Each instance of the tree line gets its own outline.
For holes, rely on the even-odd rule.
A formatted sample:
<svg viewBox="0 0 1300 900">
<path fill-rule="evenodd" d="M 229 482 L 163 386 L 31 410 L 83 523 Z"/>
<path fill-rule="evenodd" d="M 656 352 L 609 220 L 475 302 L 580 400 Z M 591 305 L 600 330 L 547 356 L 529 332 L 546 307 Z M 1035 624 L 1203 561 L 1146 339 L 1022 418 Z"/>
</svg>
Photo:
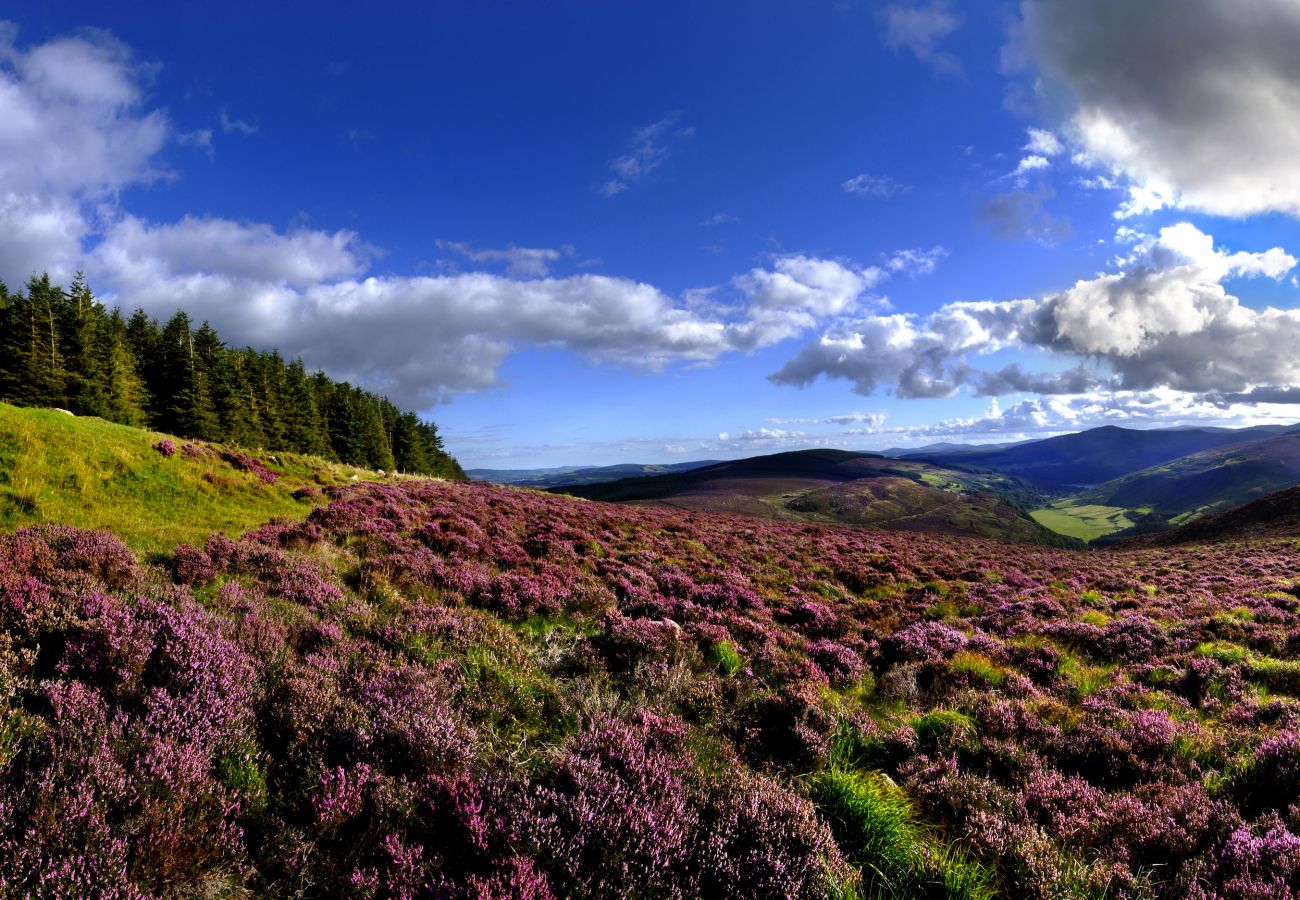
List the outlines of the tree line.
<svg viewBox="0 0 1300 900">
<path fill-rule="evenodd" d="M 183 310 L 161 325 L 138 308 L 127 318 L 118 307 L 108 311 L 79 272 L 68 290 L 53 283 L 47 274 L 30 278 L 24 292 L 11 292 L 0 280 L 0 399 L 15 405 L 66 408 L 72 412 L 192 438 L 269 450 L 308 453 L 367 468 L 464 478 L 460 465 L 446 452 L 435 425 L 398 408 L 387 399 L 318 372 L 308 374 L 301 360 L 285 361 L 278 352 L 227 347 L 207 321 L 196 328 Z"/>
</svg>

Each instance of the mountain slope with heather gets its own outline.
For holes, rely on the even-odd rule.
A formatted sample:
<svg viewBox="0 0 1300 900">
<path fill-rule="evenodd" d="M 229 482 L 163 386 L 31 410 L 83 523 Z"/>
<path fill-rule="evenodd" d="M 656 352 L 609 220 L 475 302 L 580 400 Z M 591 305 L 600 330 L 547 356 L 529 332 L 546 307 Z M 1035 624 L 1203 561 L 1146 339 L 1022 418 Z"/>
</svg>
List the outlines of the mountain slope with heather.
<svg viewBox="0 0 1300 900">
<path fill-rule="evenodd" d="M 1286 896 L 1300 881 L 1294 799 L 1300 791 L 1300 608 L 1296 541 L 1083 553 L 1009 542 L 848 528 L 602 503 L 491 486 L 417 481 L 328 487 L 330 504 L 233 539 L 217 534 L 144 565 L 112 534 L 51 524 L 0 535 L 0 895 L 296 895 L 498 897 L 708 896 L 717 898 Z"/>
</svg>

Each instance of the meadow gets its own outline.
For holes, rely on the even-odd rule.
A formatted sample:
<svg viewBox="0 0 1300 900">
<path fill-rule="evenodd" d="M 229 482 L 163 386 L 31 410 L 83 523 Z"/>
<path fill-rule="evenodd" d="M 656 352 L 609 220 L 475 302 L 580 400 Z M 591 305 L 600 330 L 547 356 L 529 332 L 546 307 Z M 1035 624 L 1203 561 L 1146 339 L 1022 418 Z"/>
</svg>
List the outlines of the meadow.
<svg viewBox="0 0 1300 900">
<path fill-rule="evenodd" d="M 1147 550 L 1082 552 L 978 539 L 873 531 L 604 504 L 478 484 L 411 481 L 327 487 L 306 519 L 275 520 L 234 540 L 218 532 L 145 563 L 114 534 L 59 525 L 24 527 L 0 537 L 0 896 L 695 897 L 1282 897 L 1300 889 L 1300 553 L 1294 538 Z M 202 464 L 179 453 L 165 459 L 176 467 Z"/>
</svg>

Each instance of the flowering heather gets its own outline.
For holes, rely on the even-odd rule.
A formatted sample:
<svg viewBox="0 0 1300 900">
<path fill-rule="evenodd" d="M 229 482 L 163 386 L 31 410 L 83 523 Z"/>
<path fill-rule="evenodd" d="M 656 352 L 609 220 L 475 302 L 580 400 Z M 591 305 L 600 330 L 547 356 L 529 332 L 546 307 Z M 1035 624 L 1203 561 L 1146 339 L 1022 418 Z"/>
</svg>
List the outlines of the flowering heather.
<svg viewBox="0 0 1300 900">
<path fill-rule="evenodd" d="M 154 445 L 154 449 L 165 458 L 169 458 L 175 454 L 176 448 L 174 442 L 165 438 L 160 440 Z"/>
<path fill-rule="evenodd" d="M 0 535 L 0 896 L 292 895 L 382 897 L 850 897 L 857 896 L 1275 898 L 1300 893 L 1300 552 L 1294 541 L 1084 553 L 987 541 L 814 526 L 620 507 L 474 484 L 408 483 L 331 488 L 305 522 L 272 522 L 235 541 L 218 534 L 143 565 L 113 535 L 52 525 Z M 238 455 L 226 461 L 261 478 L 258 461 Z"/>
<path fill-rule="evenodd" d="M 261 460 L 256 459 L 245 453 L 231 450 L 220 450 L 220 458 L 237 469 L 255 475 L 263 484 L 274 484 L 277 480 L 277 475 L 269 470 Z"/>
</svg>

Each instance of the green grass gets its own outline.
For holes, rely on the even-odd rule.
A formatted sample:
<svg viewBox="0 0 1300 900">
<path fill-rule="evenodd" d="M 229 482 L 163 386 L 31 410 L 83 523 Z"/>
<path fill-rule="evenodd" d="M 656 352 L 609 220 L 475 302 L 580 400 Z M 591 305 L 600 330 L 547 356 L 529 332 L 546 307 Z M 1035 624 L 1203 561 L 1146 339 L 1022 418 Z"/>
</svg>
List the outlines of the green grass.
<svg viewBox="0 0 1300 900">
<path fill-rule="evenodd" d="M 360 480 L 383 480 L 377 473 L 298 454 L 250 452 L 279 477 L 275 485 L 264 485 L 252 474 L 240 471 L 213 455 L 191 460 L 178 450 L 185 440 L 172 438 L 178 451 L 168 459 L 153 448 L 165 435 L 89 417 L 75 417 L 53 410 L 23 409 L 0 403 L 0 527 L 7 530 L 26 525 L 55 523 L 110 530 L 140 554 L 168 552 L 178 543 L 199 543 L 216 530 L 234 536 L 277 517 L 303 518 L 313 509 L 313 502 L 294 499 L 291 494 L 302 485 L 318 487 Z"/>
<path fill-rule="evenodd" d="M 981 900 L 995 896 L 992 874 L 963 851 L 940 842 L 917 818 L 905 793 L 885 777 L 875 773 L 832 768 L 816 774 L 809 782 L 813 799 L 825 817 L 847 859 L 862 872 L 863 896 L 889 898 L 945 897 Z"/>
<path fill-rule="evenodd" d="M 1122 507 L 1094 505 L 1075 505 L 1075 501 L 1065 499 L 1046 508 L 1034 510 L 1030 514 L 1035 521 L 1052 531 L 1085 541 L 1090 541 L 1132 527 L 1133 523 L 1127 516 L 1128 510 Z"/>
</svg>

